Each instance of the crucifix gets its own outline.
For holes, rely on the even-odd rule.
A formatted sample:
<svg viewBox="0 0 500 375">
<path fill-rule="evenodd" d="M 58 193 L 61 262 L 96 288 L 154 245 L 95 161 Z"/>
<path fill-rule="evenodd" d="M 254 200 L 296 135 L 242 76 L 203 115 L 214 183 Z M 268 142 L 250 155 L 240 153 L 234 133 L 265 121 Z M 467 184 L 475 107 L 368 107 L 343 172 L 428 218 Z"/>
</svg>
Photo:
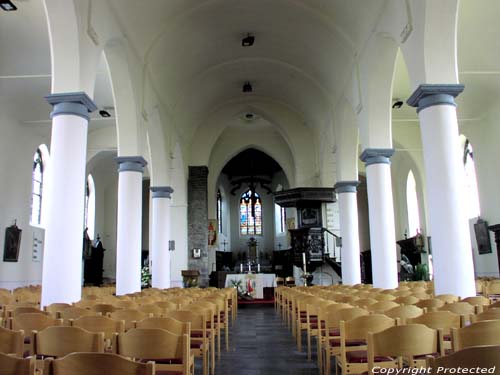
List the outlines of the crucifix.
<svg viewBox="0 0 500 375">
<path fill-rule="evenodd" d="M 225 239 L 222 243 L 223 247 L 223 251 L 225 252 L 226 250 L 226 246 L 228 243 Z"/>
</svg>

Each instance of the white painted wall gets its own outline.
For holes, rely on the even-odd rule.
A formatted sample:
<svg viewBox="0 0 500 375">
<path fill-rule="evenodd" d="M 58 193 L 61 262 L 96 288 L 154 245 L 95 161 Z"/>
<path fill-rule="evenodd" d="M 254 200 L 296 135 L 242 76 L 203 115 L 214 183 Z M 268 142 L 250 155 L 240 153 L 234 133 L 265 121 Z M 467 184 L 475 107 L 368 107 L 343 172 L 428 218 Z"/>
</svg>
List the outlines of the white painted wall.
<svg viewBox="0 0 500 375">
<path fill-rule="evenodd" d="M 0 218 L 0 249 L 2 249 L 2 255 L 0 259 L 0 287 L 12 289 L 20 286 L 41 283 L 42 261 L 32 262 L 32 247 L 34 235 L 40 236 L 43 230 L 29 226 L 30 216 L 33 156 L 40 143 L 50 145 L 50 128 L 43 125 L 29 125 L 23 124 L 18 120 L 22 111 L 22 103 L 8 101 L 0 95 L 0 127 L 1 131 L 0 142 L 1 157 L 0 162 Z M 17 220 L 17 226 L 23 230 L 18 262 L 3 262 L 3 251 L 5 239 L 5 229 L 11 225 Z"/>
</svg>

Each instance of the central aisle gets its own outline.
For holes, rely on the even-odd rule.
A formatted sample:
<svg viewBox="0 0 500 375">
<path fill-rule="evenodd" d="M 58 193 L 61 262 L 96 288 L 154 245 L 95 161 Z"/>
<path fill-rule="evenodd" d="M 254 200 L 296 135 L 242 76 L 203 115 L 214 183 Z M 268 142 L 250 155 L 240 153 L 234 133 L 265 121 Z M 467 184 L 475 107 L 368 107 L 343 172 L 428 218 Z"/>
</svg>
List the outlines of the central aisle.
<svg viewBox="0 0 500 375">
<path fill-rule="evenodd" d="M 216 375 L 315 375 L 319 373 L 314 355 L 312 361 L 308 362 L 306 352 L 298 353 L 292 334 L 287 329 L 271 306 L 248 305 L 239 308 L 236 322 L 231 331 L 230 352 L 223 351 L 221 360 L 216 362 Z"/>
</svg>

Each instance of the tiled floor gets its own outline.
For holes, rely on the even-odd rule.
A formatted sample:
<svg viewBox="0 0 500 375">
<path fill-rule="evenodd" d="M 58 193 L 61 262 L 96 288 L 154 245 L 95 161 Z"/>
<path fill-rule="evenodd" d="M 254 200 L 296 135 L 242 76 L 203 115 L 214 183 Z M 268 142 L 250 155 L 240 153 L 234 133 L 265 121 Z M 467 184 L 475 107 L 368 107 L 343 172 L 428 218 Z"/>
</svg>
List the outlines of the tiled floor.
<svg viewBox="0 0 500 375">
<path fill-rule="evenodd" d="M 231 332 L 229 352 L 223 351 L 221 360 L 216 362 L 216 375 L 272 375 L 276 374 L 291 375 L 315 375 L 319 374 L 314 355 L 312 361 L 308 362 L 304 347 L 303 352 L 298 352 L 293 337 L 274 310 L 272 306 L 249 305 L 240 308 L 238 312 L 238 318 Z"/>
</svg>

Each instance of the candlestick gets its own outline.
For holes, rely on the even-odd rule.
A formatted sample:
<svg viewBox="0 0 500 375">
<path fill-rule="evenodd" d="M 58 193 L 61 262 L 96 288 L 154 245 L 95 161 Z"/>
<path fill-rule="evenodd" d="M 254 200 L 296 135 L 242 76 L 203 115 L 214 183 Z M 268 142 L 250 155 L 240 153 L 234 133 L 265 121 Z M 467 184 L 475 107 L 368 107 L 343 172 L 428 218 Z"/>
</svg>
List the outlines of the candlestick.
<svg viewBox="0 0 500 375">
<path fill-rule="evenodd" d="M 257 272 L 260 273 L 260 264 L 258 264 L 257 267 Z"/>
<path fill-rule="evenodd" d="M 248 272 L 251 273 L 251 264 L 249 261 L 248 266 Z"/>
<path fill-rule="evenodd" d="M 240 264 L 240 273 L 243 273 L 243 264 Z"/>
<path fill-rule="evenodd" d="M 306 254 L 304 251 L 303 256 L 303 269 L 305 275 L 306 273 Z"/>
</svg>

